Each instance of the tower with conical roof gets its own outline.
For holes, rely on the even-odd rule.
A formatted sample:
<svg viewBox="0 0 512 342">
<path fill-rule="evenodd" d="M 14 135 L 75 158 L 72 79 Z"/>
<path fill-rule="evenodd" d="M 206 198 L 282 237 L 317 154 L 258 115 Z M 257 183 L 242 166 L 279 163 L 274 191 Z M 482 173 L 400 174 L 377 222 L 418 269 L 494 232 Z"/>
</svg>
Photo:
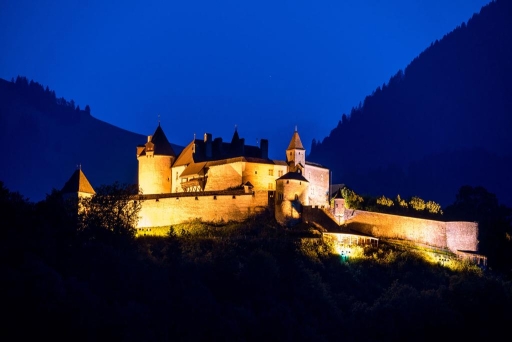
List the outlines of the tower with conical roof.
<svg viewBox="0 0 512 342">
<path fill-rule="evenodd" d="M 286 161 L 288 165 L 288 172 L 303 172 L 305 165 L 305 157 L 306 151 L 303 146 L 299 135 L 297 131 L 297 127 L 296 127 L 288 147 L 286 151 Z"/>
<path fill-rule="evenodd" d="M 172 188 L 171 168 L 176 158 L 176 155 L 173 149 L 159 123 L 157 128 L 152 136 L 148 136 L 147 142 L 143 145 L 137 146 L 138 174 L 138 184 L 143 194 L 155 194 L 170 193 Z"/>
<path fill-rule="evenodd" d="M 96 193 L 85 175 L 80 166 L 71 176 L 60 191 L 65 199 L 77 199 L 85 197 L 91 197 Z"/>
</svg>

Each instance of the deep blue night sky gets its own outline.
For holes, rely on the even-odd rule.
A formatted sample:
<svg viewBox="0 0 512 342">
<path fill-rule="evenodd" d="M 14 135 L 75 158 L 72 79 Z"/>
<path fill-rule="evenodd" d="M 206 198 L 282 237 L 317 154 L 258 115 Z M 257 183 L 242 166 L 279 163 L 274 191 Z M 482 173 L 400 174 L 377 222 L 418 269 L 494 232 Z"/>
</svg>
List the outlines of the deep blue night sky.
<svg viewBox="0 0 512 342">
<path fill-rule="evenodd" d="M 296 125 L 306 149 L 310 149 L 312 139 L 322 140 L 337 124 L 341 117 L 407 64 L 434 41 L 467 20 L 490 0 L 407 0 L 295 1 L 145 1 L 141 3 L 126 1 L 84 1 L 0 1 L 0 77 L 8 80 L 20 74 L 54 90 L 58 97 L 74 100 L 82 109 L 88 104 L 94 117 L 130 131 L 146 135 L 153 134 L 158 122 L 158 114 L 169 141 L 184 146 L 193 139 L 195 133 L 200 137 L 206 132 L 230 141 L 235 125 L 247 144 L 255 145 L 258 138 L 269 138 L 270 157 L 284 160 L 284 152 Z"/>
</svg>

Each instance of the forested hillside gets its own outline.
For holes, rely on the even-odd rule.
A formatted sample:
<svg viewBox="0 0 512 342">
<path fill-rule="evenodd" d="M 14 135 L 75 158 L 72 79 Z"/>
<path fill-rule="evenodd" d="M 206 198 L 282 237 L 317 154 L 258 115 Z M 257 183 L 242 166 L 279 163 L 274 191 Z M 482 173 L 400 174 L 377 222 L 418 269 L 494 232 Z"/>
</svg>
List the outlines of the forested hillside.
<svg viewBox="0 0 512 342">
<path fill-rule="evenodd" d="M 379 246 L 355 247 L 349 258 L 343 257 L 310 226 L 303 225 L 290 229 L 276 225 L 273 216 L 266 213 L 242 223 L 209 223 L 194 221 L 170 227 L 168 237 L 135 237 L 132 219 L 137 210 L 129 201 L 124 202 L 122 214 L 112 209 L 111 196 L 132 193 L 116 186 L 98 190 L 99 196 L 85 202 L 85 211 L 76 217 L 76 203 L 65 202 L 57 191 L 35 205 L 6 189 L 0 181 L 0 215 L 3 219 L 3 233 L 0 237 L 0 269 L 5 296 L 1 308 L 5 328 L 0 333 L 4 340 L 16 335 L 20 340 L 31 338 L 36 331 L 38 338 L 80 341 L 114 340 L 119 341 L 196 341 L 209 340 L 232 341 L 429 341 L 453 337 L 463 340 L 485 340 L 492 336 L 506 336 L 512 316 L 512 289 L 509 272 L 481 269 L 466 263 L 436 259 L 427 262 L 420 249 L 409 249 L 379 241 Z M 19 328 L 25 321 L 31 328 Z"/>
<path fill-rule="evenodd" d="M 133 184 L 137 182 L 136 146 L 147 142 L 145 136 L 124 130 L 97 119 L 91 115 L 91 108 L 85 104 L 82 109 L 72 100 L 57 97 L 54 91 L 32 80 L 19 76 L 10 82 L 0 78 L 0 142 L 3 147 L 2 168 L 0 168 L 0 179 L 11 189 L 19 192 L 33 201 L 40 201 L 54 188 L 60 189 L 80 164 L 93 186 L 112 183 L 116 181 Z M 176 153 L 180 151 L 181 147 L 174 145 Z"/>
<path fill-rule="evenodd" d="M 512 8 L 511 2 L 499 0 L 486 5 L 480 12 L 426 49 L 403 70 L 398 71 L 388 82 L 377 89 L 348 114 L 343 114 L 338 126 L 323 140 L 312 144 L 309 160 L 322 163 L 333 170 L 333 182 L 346 184 L 360 193 L 393 196 L 420 196 L 434 199 L 444 205 L 452 202 L 459 187 L 463 185 L 482 186 L 493 192 L 506 204 L 512 204 L 512 183 L 508 179 L 512 162 L 512 136 L 510 132 L 512 125 Z"/>
</svg>

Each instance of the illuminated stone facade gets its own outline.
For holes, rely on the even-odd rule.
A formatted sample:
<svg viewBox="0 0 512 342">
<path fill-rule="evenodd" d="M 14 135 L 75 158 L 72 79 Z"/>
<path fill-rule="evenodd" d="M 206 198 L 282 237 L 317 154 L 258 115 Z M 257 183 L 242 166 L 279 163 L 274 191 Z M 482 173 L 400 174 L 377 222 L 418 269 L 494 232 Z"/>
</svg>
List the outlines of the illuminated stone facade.
<svg viewBox="0 0 512 342">
<path fill-rule="evenodd" d="M 321 165 L 307 162 L 305 157 L 306 153 L 297 130 L 293 134 L 289 146 L 285 151 L 286 161 L 268 159 L 268 140 L 262 138 L 259 146 L 245 145 L 245 140 L 240 137 L 236 129 L 230 142 L 223 142 L 221 138 L 212 139 L 212 135 L 206 132 L 202 139 L 194 139 L 178 154 L 176 154 L 159 124 L 153 136 L 149 136 L 146 143 L 137 147 L 138 173 L 138 180 L 142 193 L 140 199 L 142 206 L 139 228 L 170 225 L 194 218 L 199 218 L 205 221 L 231 220 L 240 221 L 258 212 L 263 208 L 274 211 L 279 222 L 285 224 L 300 218 L 300 209 L 302 205 L 328 206 L 329 170 Z M 297 186 L 294 179 L 300 176 L 305 179 Z"/>
<path fill-rule="evenodd" d="M 306 161 L 306 153 L 297 131 L 293 133 L 289 146 L 285 151 L 286 161 L 268 159 L 268 141 L 262 138 L 260 146 L 247 146 L 235 130 L 231 143 L 225 143 L 219 138 L 213 140 L 211 134 L 205 134 L 203 139 L 195 139 L 179 153 L 175 153 L 159 124 L 153 136 L 149 136 L 146 143 L 137 147 L 138 179 L 142 194 L 133 199 L 141 203 L 140 218 L 137 225 L 139 234 L 166 235 L 169 226 L 196 219 L 213 222 L 242 221 L 256 214 L 269 210 L 273 211 L 276 219 L 281 224 L 290 226 L 303 221 L 313 223 L 334 234 L 343 233 L 341 227 L 346 227 L 352 233 L 356 232 L 379 238 L 404 240 L 464 254 L 466 258 L 484 258 L 474 252 L 478 251 L 478 224 L 474 222 L 444 222 L 346 209 L 342 198 L 333 198 L 333 208 L 329 206 L 329 170 L 323 166 Z M 76 170 L 62 190 L 67 197 L 89 197 L 94 195 L 94 190 L 81 170 Z"/>
</svg>

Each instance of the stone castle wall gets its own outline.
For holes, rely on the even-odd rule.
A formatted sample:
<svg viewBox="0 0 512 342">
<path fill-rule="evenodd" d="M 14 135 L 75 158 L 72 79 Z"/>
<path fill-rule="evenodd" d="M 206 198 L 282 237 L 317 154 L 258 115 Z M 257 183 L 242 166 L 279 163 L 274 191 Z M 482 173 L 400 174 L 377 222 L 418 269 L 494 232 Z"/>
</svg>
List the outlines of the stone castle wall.
<svg viewBox="0 0 512 342">
<path fill-rule="evenodd" d="M 328 204 L 329 175 L 329 170 L 324 168 L 310 165 L 305 165 L 304 176 L 309 182 L 308 197 L 308 205 L 314 206 L 319 205 L 323 206 Z"/>
<path fill-rule="evenodd" d="M 468 251 L 478 251 L 478 222 L 446 222 L 447 247 L 451 250 Z"/>
<path fill-rule="evenodd" d="M 302 204 L 307 203 L 308 183 L 303 181 L 295 180 L 281 179 L 276 182 L 275 216 L 277 222 L 283 225 L 292 225 L 300 221 L 302 209 Z"/>
<path fill-rule="evenodd" d="M 240 186 L 242 183 L 242 174 L 243 162 L 236 162 L 234 163 L 216 165 L 209 168 L 208 173 L 208 177 L 205 188 L 205 191 L 222 190 L 232 187 Z"/>
<path fill-rule="evenodd" d="M 447 222 L 423 219 L 357 210 L 346 210 L 345 215 L 345 222 L 348 228 L 366 234 L 381 238 L 408 240 L 415 243 L 425 244 L 431 246 L 439 248 L 447 248 L 454 252 L 458 250 L 478 251 L 478 225 L 474 222 Z"/>
<path fill-rule="evenodd" d="M 210 221 L 214 222 L 225 221 L 242 221 L 268 208 L 268 191 L 258 191 L 244 193 L 240 192 L 225 192 L 191 193 L 171 194 L 159 196 L 143 196 L 141 202 L 140 219 L 137 225 L 137 228 L 155 227 L 168 226 L 199 218 L 204 221 Z"/>
<path fill-rule="evenodd" d="M 168 156 L 151 156 L 143 155 L 143 156 L 138 157 L 139 168 L 138 166 L 138 183 L 143 193 L 148 194 L 154 194 L 167 193 L 171 192 L 171 166 L 173 159 Z"/>
</svg>

